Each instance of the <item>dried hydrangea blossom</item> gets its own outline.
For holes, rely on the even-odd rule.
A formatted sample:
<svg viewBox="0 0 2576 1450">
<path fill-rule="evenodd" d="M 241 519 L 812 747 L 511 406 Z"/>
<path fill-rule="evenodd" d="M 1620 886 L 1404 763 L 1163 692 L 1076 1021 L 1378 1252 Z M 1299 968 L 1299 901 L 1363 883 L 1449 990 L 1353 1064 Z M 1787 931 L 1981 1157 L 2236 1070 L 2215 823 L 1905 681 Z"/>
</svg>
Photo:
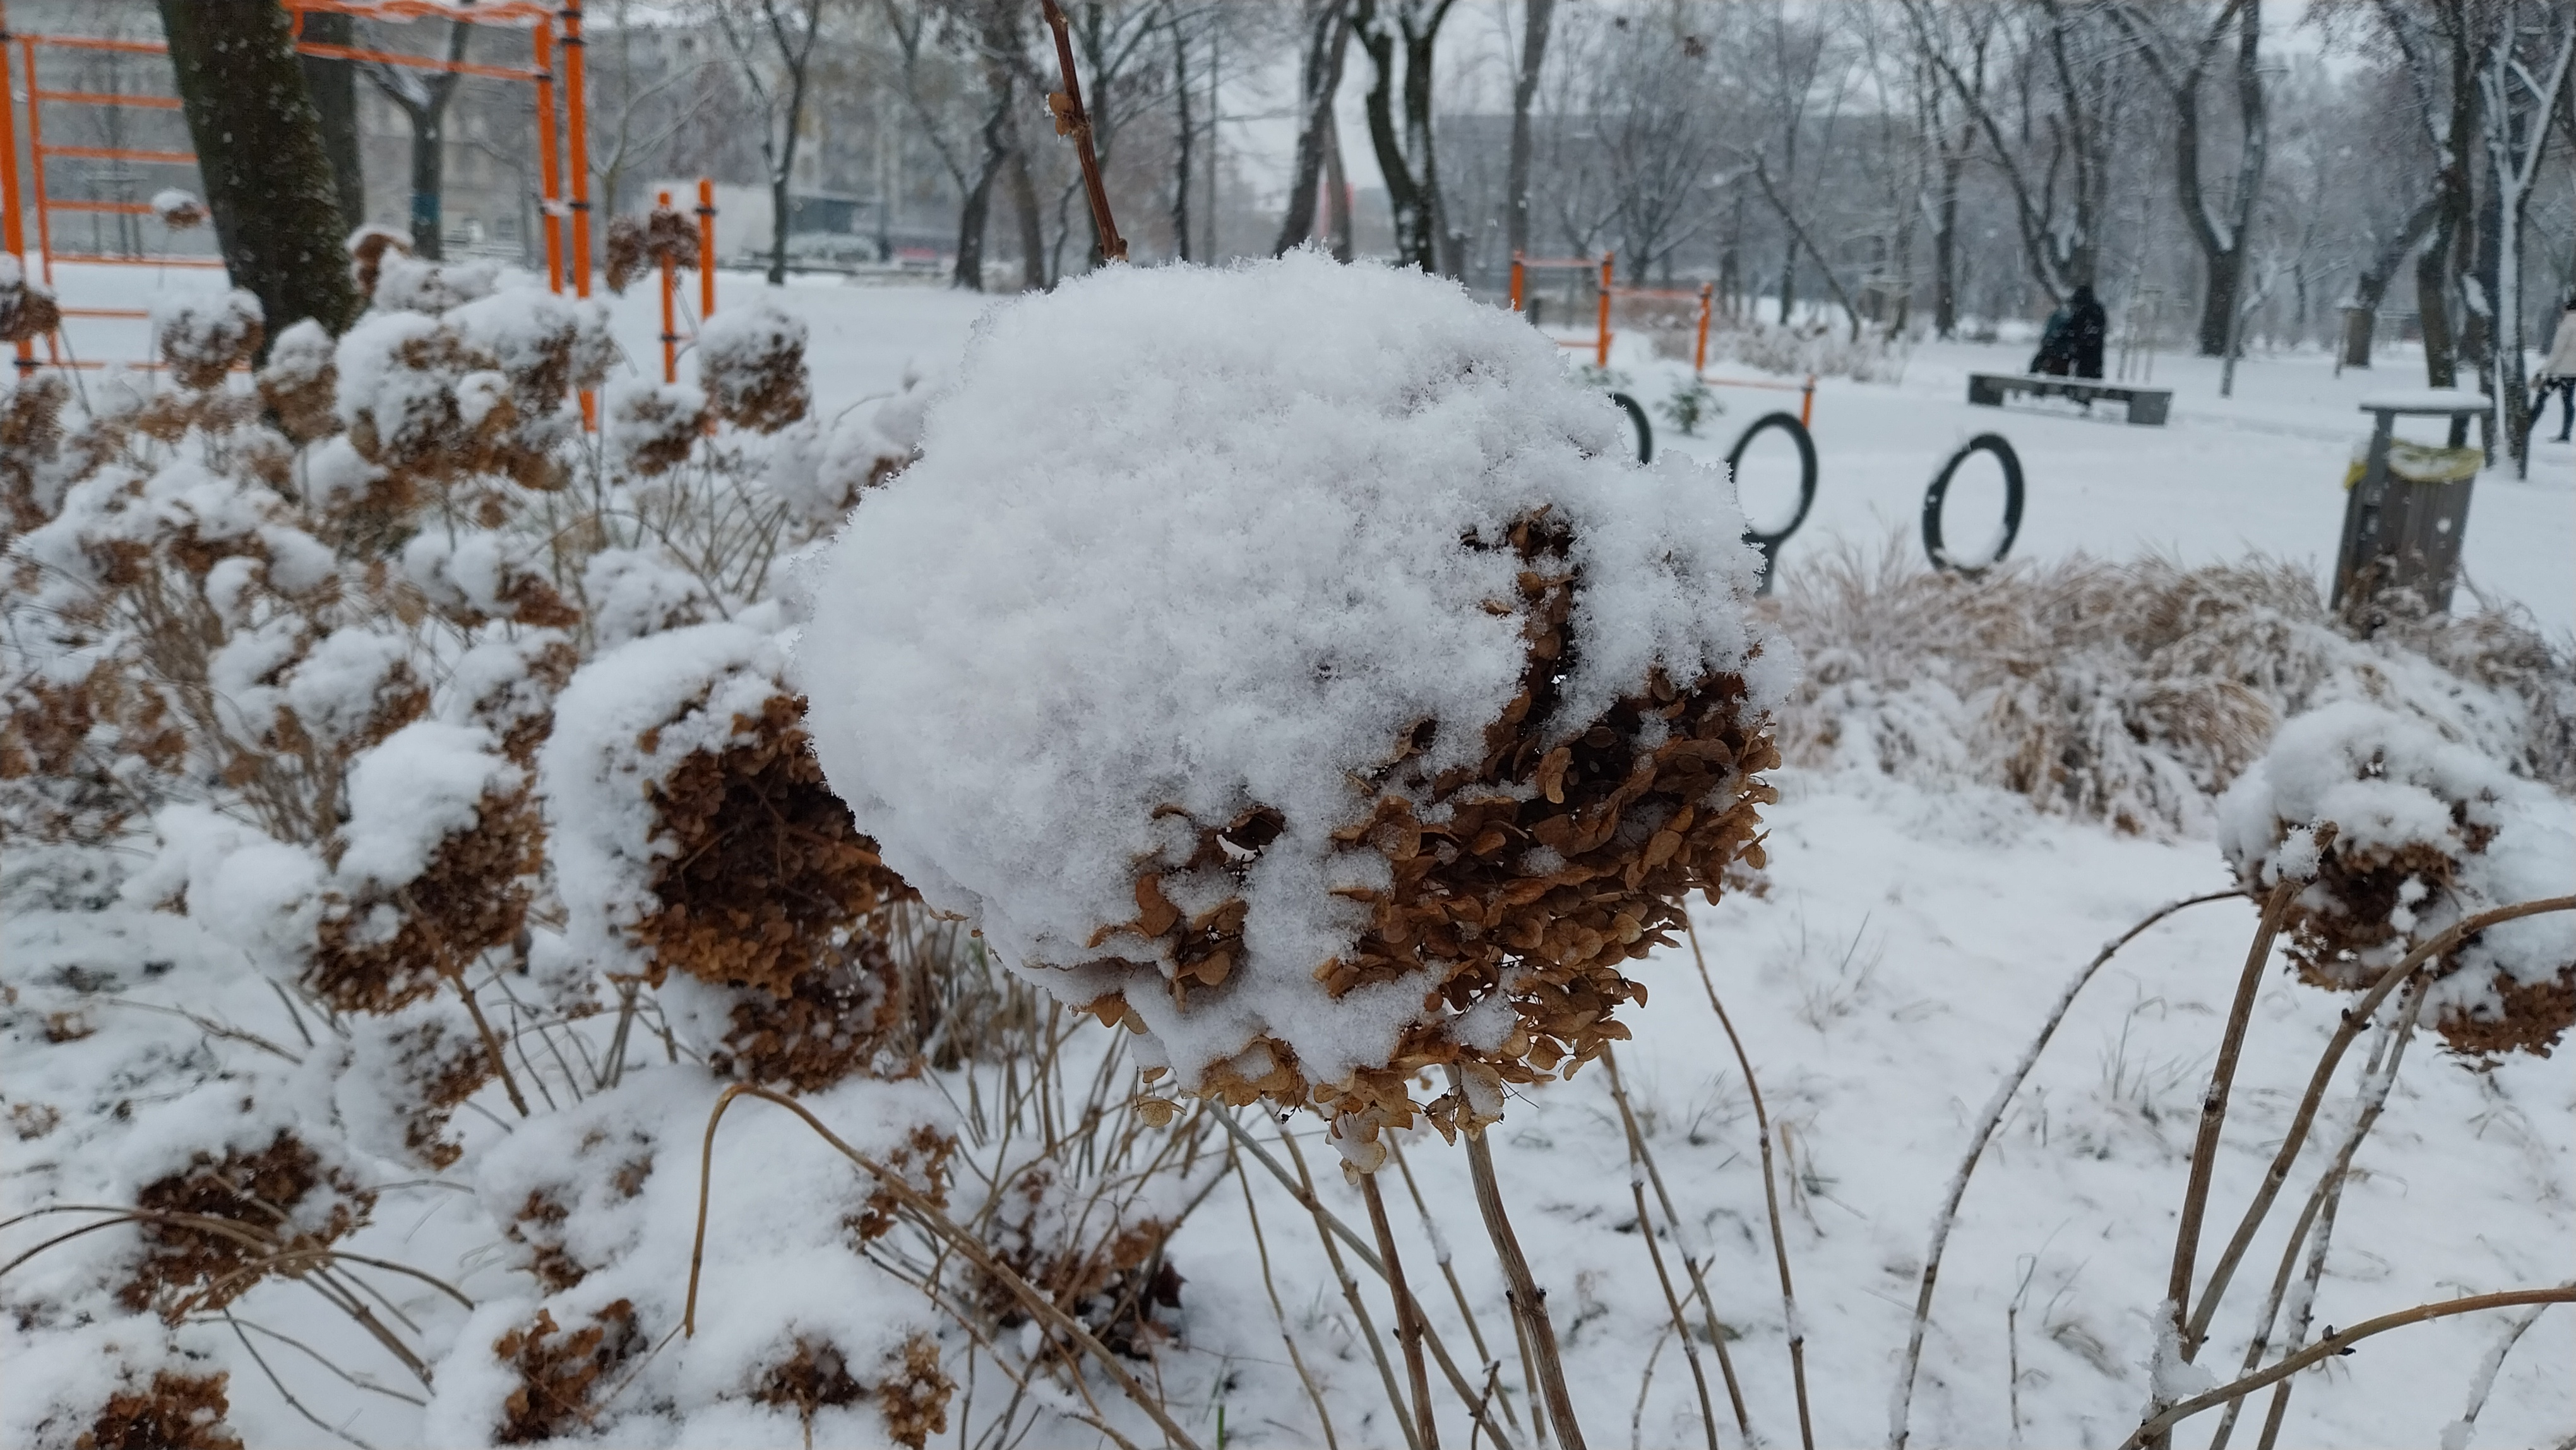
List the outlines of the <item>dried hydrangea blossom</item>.
<svg viewBox="0 0 2576 1450">
<path fill-rule="evenodd" d="M 248 363 L 265 337 L 262 307 L 254 294 L 236 287 L 217 297 L 183 297 L 155 306 L 152 322 L 157 349 L 179 387 L 194 390 L 215 388 L 235 365 Z"/>
<path fill-rule="evenodd" d="M 801 702 L 778 681 L 784 663 L 775 639 L 737 625 L 719 623 L 653 635 L 604 654 L 578 672 L 557 703 L 555 733 L 539 755 L 560 883 L 576 951 L 611 972 L 664 985 L 676 1021 L 700 1048 L 745 1077 L 810 1091 L 866 1067 L 902 1014 L 897 973 L 870 919 L 882 907 L 910 896 L 823 782 L 803 728 Z"/>
<path fill-rule="evenodd" d="M 806 415 L 811 399 L 805 359 L 806 325 L 764 300 L 707 319 L 701 326 L 693 349 L 698 365 L 700 383 L 716 418 L 756 433 L 774 433 Z"/>
<path fill-rule="evenodd" d="M 2289 958 L 2304 981 L 2333 990 L 2362 991 L 2419 945 L 2477 912 L 2566 893 L 2576 877 L 2576 842 L 2563 800 L 2418 720 L 2372 705 L 2343 701 L 2284 724 L 2270 750 L 2220 801 L 2221 848 L 2247 888 L 2261 891 L 2286 876 L 2311 881 L 2294 899 L 2286 924 Z M 2426 1015 L 2453 1049 L 2467 1053 L 2546 1052 L 2576 1020 L 2576 917 L 2550 913 L 2490 927 L 2436 961 Z M 2330 824 L 2335 836 L 2321 850 L 2310 831 Z"/>
<path fill-rule="evenodd" d="M 1748 611 L 1755 561 L 1727 480 L 1693 465 L 1631 466 L 1607 401 L 1568 379 L 1548 340 L 1442 281 L 1298 256 L 1226 271 L 1109 271 L 988 314 L 955 385 L 930 410 L 918 462 L 866 497 L 806 582 L 813 608 L 796 657 L 826 772 L 888 859 L 933 905 L 974 918 L 1007 961 L 1060 997 L 1136 1029 L 1189 1090 L 1323 1107 L 1352 1126 L 1410 1119 L 1409 1074 L 1432 1063 L 1466 1063 L 1479 1101 L 1442 1105 L 1468 1127 L 1499 1110 L 1499 1084 L 1575 1065 L 1623 1032 L 1609 1013 L 1644 992 L 1622 969 L 1665 937 L 1686 891 L 1712 891 L 1754 844 L 1771 751 L 1764 714 L 1794 675 L 1794 660 Z"/>
</svg>

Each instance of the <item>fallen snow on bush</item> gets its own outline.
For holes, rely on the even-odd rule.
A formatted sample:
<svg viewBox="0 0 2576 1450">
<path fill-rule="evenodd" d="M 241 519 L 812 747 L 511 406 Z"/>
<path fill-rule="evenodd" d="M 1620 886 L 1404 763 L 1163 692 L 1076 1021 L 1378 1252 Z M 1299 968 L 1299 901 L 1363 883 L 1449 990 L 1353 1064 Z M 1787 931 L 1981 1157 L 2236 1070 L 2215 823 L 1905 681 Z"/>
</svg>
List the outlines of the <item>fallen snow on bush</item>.
<svg viewBox="0 0 2576 1450">
<path fill-rule="evenodd" d="M 797 662 L 826 773 L 891 864 L 936 905 L 971 915 L 1007 959 L 1077 1006 L 1138 983 L 1120 952 L 1175 965 L 1155 926 L 1103 946 L 1131 918 L 1156 916 L 1139 862 L 1179 864 L 1203 850 L 1201 830 L 1276 811 L 1276 840 L 1225 843 L 1246 907 L 1230 977 L 1181 1001 L 1150 978 L 1126 999 L 1186 1083 L 1265 1036 L 1286 1043 L 1317 1084 L 1384 1064 L 1403 1031 L 1427 1013 L 1421 982 L 1378 983 L 1336 994 L 1317 978 L 1354 950 L 1369 913 L 1350 895 L 1388 886 L 1387 863 L 1333 840 L 1365 815 L 1419 724 L 1439 722 L 1402 776 L 1417 783 L 1475 767 L 1524 684 L 1523 587 L 1532 563 L 1503 544 L 1515 522 L 1542 517 L 1573 537 L 1557 568 L 1579 577 L 1553 719 L 1543 729 L 1579 732 L 1661 670 L 1685 686 L 1709 673 L 1745 676 L 1748 715 L 1781 697 L 1795 665 L 1747 616 L 1755 560 L 1724 476 L 1693 465 L 1631 466 L 1611 404 L 1568 379 L 1547 339 L 1444 281 L 1300 255 L 1232 270 L 1110 270 L 988 315 L 953 387 L 931 407 L 919 461 L 863 502 L 817 569 Z M 1443 792 L 1418 784 L 1408 791 L 1422 821 L 1447 819 Z M 1222 885 L 1170 901 L 1185 919 L 1223 905 Z"/>
</svg>

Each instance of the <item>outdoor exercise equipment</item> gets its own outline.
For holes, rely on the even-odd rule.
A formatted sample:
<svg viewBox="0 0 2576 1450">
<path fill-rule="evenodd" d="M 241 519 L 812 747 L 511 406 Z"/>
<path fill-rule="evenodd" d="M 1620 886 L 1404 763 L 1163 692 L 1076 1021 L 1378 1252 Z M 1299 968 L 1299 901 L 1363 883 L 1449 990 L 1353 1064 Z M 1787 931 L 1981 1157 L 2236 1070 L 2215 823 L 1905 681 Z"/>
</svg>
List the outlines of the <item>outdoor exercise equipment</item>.
<svg viewBox="0 0 2576 1450">
<path fill-rule="evenodd" d="M 1798 416 L 1781 410 L 1758 418 L 1739 436 L 1727 457 L 1729 477 L 1737 482 L 1741 498 L 1741 460 L 1758 435 L 1774 429 L 1787 433 L 1799 454 L 1801 474 L 1797 507 L 1785 525 L 1767 532 L 1748 524 L 1746 538 L 1760 553 L 1762 561 L 1758 593 L 1768 595 L 1772 588 L 1774 567 L 1779 547 L 1801 527 L 1811 511 L 1817 491 L 1818 465 L 1812 434 Z"/>
<path fill-rule="evenodd" d="M 1920 526 L 1925 552 L 1934 567 L 1972 577 L 2005 559 L 2017 537 L 2024 505 L 2024 477 L 2020 461 L 2008 440 L 1998 433 L 1978 434 L 1949 458 L 1926 492 Z M 2001 532 L 1989 558 L 1964 560 L 1953 555 L 1944 540 L 1942 515 L 1947 493 L 1957 471 L 1971 456 L 1982 451 L 1993 454 L 2001 466 L 2007 490 Z"/>
<path fill-rule="evenodd" d="M 592 285 L 582 0 L 280 0 L 292 19 L 298 54 L 530 83 L 533 89 L 541 197 L 539 205 L 550 287 L 588 298 Z M 195 172 L 197 158 L 193 150 L 59 145 L 43 138 L 46 106 L 120 107 L 177 113 L 183 104 L 175 95 L 47 89 L 40 76 L 39 57 L 44 49 L 167 57 L 163 41 L 10 32 L 0 3 L 0 151 L 0 242 L 31 279 L 52 285 L 55 263 L 221 269 L 221 258 L 57 250 L 54 214 L 150 214 L 149 202 L 128 199 L 56 197 L 48 186 L 47 163 L 53 159 L 129 164 L 182 175 Z M 513 66 L 366 49 L 303 39 L 304 16 L 328 12 L 394 23 L 443 19 L 489 27 L 521 24 L 532 31 L 531 63 Z M 104 360 L 72 358 L 59 330 L 47 336 L 41 361 L 31 340 L 17 343 L 15 365 L 22 374 L 42 367 L 95 368 Z M 65 318 L 148 319 L 146 308 L 64 307 Z M 31 267 L 23 211 L 33 210 L 36 233 Z M 17 133 L 23 123 L 27 137 L 26 176 L 21 181 Z M 560 60 L 568 117 L 559 116 L 555 85 Z M 593 400 L 584 396 L 585 419 L 595 414 Z M 571 238 L 566 250 L 563 221 L 569 215 Z"/>
</svg>

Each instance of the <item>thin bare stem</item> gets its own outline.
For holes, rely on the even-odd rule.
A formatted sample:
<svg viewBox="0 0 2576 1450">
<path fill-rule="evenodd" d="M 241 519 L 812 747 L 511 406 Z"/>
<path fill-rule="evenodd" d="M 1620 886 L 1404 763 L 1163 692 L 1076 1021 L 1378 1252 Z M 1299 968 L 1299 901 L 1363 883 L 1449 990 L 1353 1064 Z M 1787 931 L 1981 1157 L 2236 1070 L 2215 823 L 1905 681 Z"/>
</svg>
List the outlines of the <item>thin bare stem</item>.
<svg viewBox="0 0 2576 1450">
<path fill-rule="evenodd" d="M 1354 1231 L 1333 1214 L 1228 1113 L 1214 1112 L 1209 1115 L 1228 1130 L 1237 1143 L 1267 1170 L 1300 1206 L 1306 1208 L 1364 1265 L 1383 1279 L 1387 1271 L 1372 1248 Z M 1424 1343 L 1461 1400 L 1473 1407 L 1485 1432 L 1504 1450 L 1515 1442 L 1481 1410 L 1482 1398 L 1456 1365 L 1435 1328 L 1426 1321 L 1423 1325 Z"/>
<path fill-rule="evenodd" d="M 1284 1308 L 1276 1289 L 1268 1253 L 1248 1175 L 1238 1155 L 1233 1165 L 1245 1197 L 1247 1217 L 1251 1227 L 1261 1266 L 1266 1292 L 1272 1304 L 1291 1363 L 1317 1412 L 1326 1450 L 1338 1450 L 1338 1442 L 1326 1402 L 1307 1367 L 1286 1319 Z"/>
<path fill-rule="evenodd" d="M 1929 1321 L 1936 1283 L 1949 1235 L 1956 1222 L 1968 1182 L 2017 1093 L 2062 1022 L 2076 996 L 2118 950 L 2164 918 L 2187 907 L 2215 901 L 2241 899 L 2242 892 L 2230 890 L 2184 899 L 2160 907 L 2103 947 L 2063 988 L 2032 1042 L 1987 1103 L 1960 1164 L 1951 1177 L 1945 1202 L 1935 1219 L 1892 1408 L 1889 1444 L 1892 1450 L 1904 1450 L 1909 1435 L 1910 1404 Z"/>
<path fill-rule="evenodd" d="M 2201 1336 L 2191 1328 L 2190 1296 L 2202 1226 L 2235 1073 L 2262 974 L 2285 912 L 2306 882 L 2286 875 L 2271 889 L 2243 967 L 2203 1102 L 2169 1270 L 2167 1309 L 2183 1362 L 2190 1362 L 2197 1352 Z M 2322 852 L 2333 840 L 2333 826 L 2329 824 L 2317 830 L 2316 849 Z"/>
<path fill-rule="evenodd" d="M 1537 1283 L 1508 1218 L 1484 1132 L 1480 1127 L 1463 1134 L 1478 1206 L 1504 1272 L 1510 1302 L 1528 1338 L 1528 1346 L 1538 1370 L 1540 1392 L 1564 1450 L 1584 1450 L 1585 1444 L 1579 1422 L 1574 1417 L 1559 1348 L 1544 1302 L 1544 1291 Z M 1452 1090 L 1465 1100 L 1467 1093 L 1463 1076 L 1454 1064 L 1449 1069 Z"/>
<path fill-rule="evenodd" d="M 1697 970 L 1713 1010 L 1727 1036 L 1744 1077 L 1760 1135 L 1760 1158 L 1764 1183 L 1767 1218 L 1784 1305 L 1784 1315 L 1803 1450 L 1814 1450 L 1815 1442 L 1805 1373 L 1803 1324 L 1796 1308 L 1793 1282 L 1779 1206 L 1770 1121 L 1747 1052 L 1717 993 L 1694 927 L 1686 910 L 1682 918 Z"/>
<path fill-rule="evenodd" d="M 1684 1308 L 1665 1265 L 1646 1200 L 1646 1174 L 1642 1152 L 1642 1137 L 1620 1080 L 1614 1051 L 1605 1047 L 1602 1057 L 1623 1122 L 1630 1160 L 1630 1181 L 1640 1236 L 1644 1242 L 1667 1304 L 1672 1329 L 1680 1334 L 1683 1350 L 1696 1387 L 1708 1450 L 1718 1450 L 1718 1436 L 1706 1376 L 1691 1338 Z M 1673 1221 L 1677 1239 L 1679 1235 L 1678 1219 Z M 1641 1386 L 1639 1413 L 1643 1406 L 1643 1391 Z M 1637 1426 L 1632 1422 L 1632 1441 Z"/>
<path fill-rule="evenodd" d="M 1424 1450 L 1438 1450 L 1437 1426 L 1431 1403 L 1427 1372 L 1423 1356 L 1421 1311 L 1409 1289 L 1374 1172 L 1359 1175 L 1360 1188 L 1387 1271 L 1387 1281 L 1394 1300 L 1399 1343 L 1405 1358 L 1419 1441 Z"/>
<path fill-rule="evenodd" d="M 1170 1442 L 1184 1450 L 1200 1450 L 1196 1442 L 1171 1419 L 1158 1398 L 1146 1390 L 1092 1333 L 951 1221 L 944 1212 L 902 1177 L 855 1150 L 795 1099 L 752 1084 L 738 1083 L 726 1088 L 712 1109 L 703 1141 L 699 1206 L 682 1327 L 684 1333 L 694 1334 L 694 1312 L 703 1264 L 714 1142 L 722 1117 L 736 1098 L 752 1096 L 785 1108 L 878 1183 L 882 1190 L 993 1282 L 1000 1284 L 1036 1318 L 1088 1354 L 1109 1379 L 1161 1429 Z"/>
<path fill-rule="evenodd" d="M 2352 1162 L 2383 1109 L 2399 1063 L 2425 999 L 2425 984 L 2419 983 L 2409 993 L 2405 1006 L 2384 1040 L 2384 1060 L 2373 1062 L 2366 1070 L 2361 1096 L 2362 1110 L 2334 1160 L 2312 1190 L 2285 1245 L 2275 1277 L 2240 1367 L 2240 1376 L 2259 1368 L 2304 1243 L 2312 1227 L 2318 1228 L 2319 1237 L 2298 1324 L 2289 1341 L 2294 1346 L 2306 1335 L 2306 1306 L 2312 1302 L 2316 1279 L 2323 1271 L 2325 1242 L 2331 1234 L 2335 1211 Z M 2208 1450 L 2224 1450 L 2245 1401 L 2230 1403 Z"/>
<path fill-rule="evenodd" d="M 1064 89 L 1047 97 L 1059 135 L 1073 138 L 1091 209 L 1099 232 L 1103 261 L 1126 261 L 1129 246 L 1116 228 L 1094 143 L 1092 123 L 1084 104 L 1066 17 L 1057 0 L 1041 0 L 1044 16 L 1053 33 Z"/>
<path fill-rule="evenodd" d="M 1417 1430 L 1406 1410 L 1403 1393 L 1356 1282 L 1347 1267 L 1330 1230 L 1323 1219 L 1303 1157 L 1293 1138 L 1282 1129 L 1281 1137 L 1295 1163 L 1311 1212 L 1316 1214 L 1315 1226 L 1328 1260 L 1376 1366 L 1395 1421 L 1410 1450 L 1424 1450 Z"/>
<path fill-rule="evenodd" d="M 2134 1450 L 2168 1433 L 2178 1422 L 2284 1379 L 2324 1359 L 2340 1354 L 2360 1341 L 2394 1329 L 2473 1312 L 2526 1305 L 2576 1302 L 2576 1285 L 2507 1291 L 2428 1303 L 2361 1322 L 2326 1337 L 2266 1369 L 2168 1407 L 2141 1425 L 2117 1449 Z"/>
<path fill-rule="evenodd" d="M 2293 1120 L 2262 1183 L 2203 1290 L 2194 1316 L 2202 1334 L 2234 1271 L 2273 1204 L 2305 1142 L 2324 1095 L 2345 1051 L 2375 1016 L 2382 1001 L 2427 963 L 2437 960 L 2486 928 L 2525 917 L 2576 909 L 2576 895 L 2533 900 L 2472 915 L 2418 946 L 2396 965 L 2388 969 L 2359 1002 L 2345 1012 L 2339 1028 L 2321 1056 Z"/>
</svg>

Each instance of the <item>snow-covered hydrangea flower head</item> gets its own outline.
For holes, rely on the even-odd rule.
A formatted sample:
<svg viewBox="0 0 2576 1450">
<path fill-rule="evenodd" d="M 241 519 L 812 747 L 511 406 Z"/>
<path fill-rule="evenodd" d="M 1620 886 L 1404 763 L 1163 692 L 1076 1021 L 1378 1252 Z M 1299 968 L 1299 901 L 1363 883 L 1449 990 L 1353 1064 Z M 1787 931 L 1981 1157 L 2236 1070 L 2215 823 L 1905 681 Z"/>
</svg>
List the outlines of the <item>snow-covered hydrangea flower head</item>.
<svg viewBox="0 0 2576 1450">
<path fill-rule="evenodd" d="M 1549 338 L 1445 281 L 1308 254 L 1226 269 L 1112 269 L 991 311 L 926 422 L 918 461 L 863 500 L 809 570 L 812 612 L 794 654 L 825 774 L 893 868 L 1057 997 L 1143 1034 L 1139 1055 L 1192 1092 L 1326 1108 L 1355 1164 L 1374 1167 L 1378 1126 L 1410 1121 L 1413 1073 L 1458 1066 L 1465 1089 L 1431 1105 L 1435 1124 L 1472 1127 L 1499 1115 L 1502 1085 L 1573 1067 L 1625 1032 L 1609 1014 L 1645 990 L 1622 975 L 1753 845 L 1772 751 L 1766 714 L 1794 677 L 1792 653 L 1748 609 L 1758 563 L 1727 477 L 1685 462 L 1635 467 L 1609 400 L 1569 379 Z"/>
<path fill-rule="evenodd" d="M 2281 728 L 2268 752 L 2220 801 L 2220 846 L 2243 883 L 2259 892 L 2286 878 L 2306 881 L 2285 918 L 2292 964 L 2312 984 L 2343 990 L 2364 990 L 2419 946 L 2481 911 L 2564 894 L 2576 876 L 2576 842 L 2566 801 L 2408 715 L 2348 700 L 2296 717 Z M 2546 1051 L 2576 1019 L 2576 917 L 2558 913 L 2509 921 L 2475 934 L 2437 961 L 2425 1013 L 2453 1048 L 2466 1052 Z"/>
</svg>

